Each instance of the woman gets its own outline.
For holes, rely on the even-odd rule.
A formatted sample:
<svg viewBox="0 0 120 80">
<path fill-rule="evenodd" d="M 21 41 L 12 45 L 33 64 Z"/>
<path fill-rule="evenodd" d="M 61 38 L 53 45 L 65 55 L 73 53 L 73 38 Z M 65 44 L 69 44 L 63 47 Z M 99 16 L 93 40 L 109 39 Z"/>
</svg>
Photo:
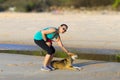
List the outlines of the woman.
<svg viewBox="0 0 120 80">
<path fill-rule="evenodd" d="M 63 45 L 61 40 L 60 37 L 59 33 L 65 33 L 67 31 L 68 27 L 66 24 L 62 24 L 57 28 L 53 27 L 49 27 L 37 32 L 34 36 L 34 42 L 40 47 L 44 50 L 48 52 L 47 53 L 44 59 L 43 66 L 42 65 L 41 70 L 46 71 L 52 71 L 53 69 L 50 65 L 50 63 L 53 58 L 54 52 L 55 54 L 55 49 L 52 45 L 52 41 L 54 38 L 54 41 L 58 43 L 58 44 L 62 49 L 62 50 L 68 54 L 69 56 L 71 54 Z"/>
</svg>

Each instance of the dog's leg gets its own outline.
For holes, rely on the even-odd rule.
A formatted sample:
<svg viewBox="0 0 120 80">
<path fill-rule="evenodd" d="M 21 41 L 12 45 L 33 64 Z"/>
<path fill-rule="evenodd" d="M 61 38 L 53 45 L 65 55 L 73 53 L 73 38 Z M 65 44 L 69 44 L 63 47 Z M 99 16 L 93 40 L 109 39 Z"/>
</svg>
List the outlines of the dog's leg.
<svg viewBox="0 0 120 80">
<path fill-rule="evenodd" d="M 66 69 L 73 70 L 79 70 L 77 69 L 72 66 L 68 66 L 67 68 L 66 66 Z"/>
<path fill-rule="evenodd" d="M 72 67 L 80 71 L 81 70 L 84 68 L 74 66 Z"/>
</svg>

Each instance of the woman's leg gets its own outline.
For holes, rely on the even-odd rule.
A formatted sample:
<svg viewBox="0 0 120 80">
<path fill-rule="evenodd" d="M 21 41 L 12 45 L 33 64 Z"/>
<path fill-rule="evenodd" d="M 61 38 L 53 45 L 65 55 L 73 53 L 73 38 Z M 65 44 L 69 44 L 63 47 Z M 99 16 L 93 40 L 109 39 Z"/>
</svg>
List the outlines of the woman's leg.
<svg viewBox="0 0 120 80">
<path fill-rule="evenodd" d="M 53 53 L 51 54 L 46 54 L 45 58 L 44 59 L 43 66 L 49 66 L 51 61 L 53 58 Z M 53 45 L 49 42 L 46 42 L 46 43 L 49 47 L 50 48 L 53 50 L 54 49 L 50 47 Z"/>
<path fill-rule="evenodd" d="M 53 53 L 52 55 L 46 54 L 45 58 L 44 59 L 43 66 L 49 66 L 51 61 L 53 58 Z"/>
<path fill-rule="evenodd" d="M 54 55 L 53 53 L 50 57 L 48 64 L 49 66 L 51 62 L 54 56 Z"/>
<path fill-rule="evenodd" d="M 44 59 L 43 66 L 45 67 L 49 65 L 49 62 L 51 55 L 47 54 L 46 55 Z"/>
<path fill-rule="evenodd" d="M 47 44 L 42 40 L 35 40 L 35 43 L 39 46 L 44 50 L 48 52 L 47 53 L 44 59 L 43 64 L 44 68 L 45 66 L 49 66 L 50 63 L 53 58 L 53 54 L 55 53 L 55 50 L 51 43 L 48 42 Z"/>
</svg>

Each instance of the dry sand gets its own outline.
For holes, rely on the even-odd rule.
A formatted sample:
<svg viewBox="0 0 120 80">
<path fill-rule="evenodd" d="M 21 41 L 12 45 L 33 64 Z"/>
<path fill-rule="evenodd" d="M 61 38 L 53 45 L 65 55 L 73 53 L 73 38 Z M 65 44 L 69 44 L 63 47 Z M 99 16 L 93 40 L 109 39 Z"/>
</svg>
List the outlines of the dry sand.
<svg viewBox="0 0 120 80">
<path fill-rule="evenodd" d="M 68 31 L 64 34 L 61 34 L 62 39 L 65 46 L 83 48 L 93 48 L 112 49 L 120 49 L 120 13 L 115 13 L 95 12 L 91 12 L 81 13 L 83 12 L 77 13 L 67 13 L 61 14 L 43 13 L 11 13 L 7 12 L 5 13 L 0 13 L 0 34 L 1 38 L 0 39 L 0 43 L 4 43 L 21 44 L 25 44 L 34 45 L 33 38 L 33 34 L 34 36 L 35 32 L 49 26 L 53 26 L 58 27 L 60 24 L 65 23 L 69 26 L 69 27 Z"/>
</svg>

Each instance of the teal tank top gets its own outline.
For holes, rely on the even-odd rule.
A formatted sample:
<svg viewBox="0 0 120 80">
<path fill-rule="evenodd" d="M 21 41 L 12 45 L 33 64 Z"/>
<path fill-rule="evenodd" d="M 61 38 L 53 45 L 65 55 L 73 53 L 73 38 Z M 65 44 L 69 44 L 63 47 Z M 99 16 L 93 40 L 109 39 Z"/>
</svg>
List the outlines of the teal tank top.
<svg viewBox="0 0 120 80">
<path fill-rule="evenodd" d="M 51 40 L 58 37 L 60 35 L 58 33 L 54 32 L 53 33 L 47 34 L 46 37 L 47 38 Z M 43 40 L 43 39 L 41 31 L 37 31 L 34 36 L 34 39 L 37 40 Z M 57 28 L 53 27 L 48 27 L 42 30 L 48 30 L 50 28 L 55 28 L 57 31 Z"/>
</svg>

